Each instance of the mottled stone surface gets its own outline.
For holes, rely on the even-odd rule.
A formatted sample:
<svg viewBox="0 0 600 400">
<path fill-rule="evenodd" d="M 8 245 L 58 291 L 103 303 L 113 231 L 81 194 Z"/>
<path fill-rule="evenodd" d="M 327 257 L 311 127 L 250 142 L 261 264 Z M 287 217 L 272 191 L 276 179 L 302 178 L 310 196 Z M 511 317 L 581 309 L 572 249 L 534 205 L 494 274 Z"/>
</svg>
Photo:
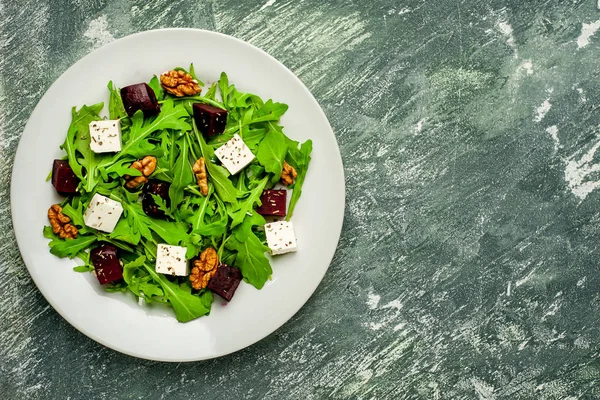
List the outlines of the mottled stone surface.
<svg viewBox="0 0 600 400">
<path fill-rule="evenodd" d="M 191 399 L 323 399 L 600 399 L 600 154 L 600 14 L 596 0 L 522 1 L 437 0 L 365 1 L 270 0 L 266 2 L 194 1 L 43 0 L 34 2 L 0 0 L 0 373 L 1 399 Z M 305 82 L 323 107 L 336 133 L 345 165 L 347 193 L 345 222 L 337 254 L 321 286 L 305 307 L 284 327 L 254 346 L 219 360 L 188 364 L 164 364 L 130 358 L 98 345 L 67 324 L 45 301 L 32 282 L 20 258 L 11 229 L 9 195 L 10 173 L 16 146 L 29 114 L 50 84 L 75 61 L 100 45 L 131 33 L 162 27 L 197 27 L 223 32 L 256 44 L 283 62 Z"/>
</svg>

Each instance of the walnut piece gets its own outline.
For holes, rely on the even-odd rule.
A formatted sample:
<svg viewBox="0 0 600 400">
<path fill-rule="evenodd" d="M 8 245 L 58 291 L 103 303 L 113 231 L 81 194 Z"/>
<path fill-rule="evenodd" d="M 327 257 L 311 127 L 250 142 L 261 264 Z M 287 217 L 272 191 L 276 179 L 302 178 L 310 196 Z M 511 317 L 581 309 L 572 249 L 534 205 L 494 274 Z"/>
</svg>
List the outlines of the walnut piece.
<svg viewBox="0 0 600 400">
<path fill-rule="evenodd" d="M 47 214 L 54 234 L 58 234 L 60 238 L 65 239 L 75 239 L 78 234 L 78 229 L 74 225 L 70 223 L 71 219 L 67 216 L 62 213 L 62 207 L 57 204 L 53 204 L 49 209 Z"/>
<path fill-rule="evenodd" d="M 189 96 L 193 96 L 198 94 L 202 91 L 197 81 L 190 74 L 183 71 L 170 70 L 160 75 L 160 81 L 163 88 L 169 93 L 178 97 Z"/>
<path fill-rule="evenodd" d="M 219 267 L 219 262 L 217 253 L 215 249 L 210 247 L 202 251 L 198 259 L 193 262 L 193 267 L 190 275 L 190 279 L 192 286 L 195 290 L 206 288 L 210 280 L 215 274 Z"/>
<path fill-rule="evenodd" d="M 128 175 L 124 175 L 124 178 L 127 182 L 126 187 L 133 189 L 144 183 L 148 181 L 148 177 L 155 171 L 157 162 L 156 158 L 152 156 L 147 156 L 142 159 L 133 162 L 130 168 L 136 169 L 142 173 L 142 175 L 133 177 Z"/>
<path fill-rule="evenodd" d="M 206 169 L 205 161 L 203 157 L 200 157 L 194 164 L 192 169 L 196 177 L 198 186 L 199 186 L 201 194 L 204 196 L 208 196 L 208 183 Z"/>
<path fill-rule="evenodd" d="M 284 161 L 282 174 L 281 175 L 281 180 L 280 178 L 281 183 L 287 186 L 288 186 L 294 183 L 295 178 L 297 177 L 297 173 L 295 169 L 289 164 L 285 161 Z"/>
</svg>

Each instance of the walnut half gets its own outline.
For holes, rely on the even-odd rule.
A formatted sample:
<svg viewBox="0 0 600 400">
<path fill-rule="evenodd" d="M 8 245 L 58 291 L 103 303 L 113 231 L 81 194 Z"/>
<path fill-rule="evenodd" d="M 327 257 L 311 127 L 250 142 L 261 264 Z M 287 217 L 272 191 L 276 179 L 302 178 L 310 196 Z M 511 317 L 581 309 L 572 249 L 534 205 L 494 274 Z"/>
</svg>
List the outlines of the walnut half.
<svg viewBox="0 0 600 400">
<path fill-rule="evenodd" d="M 199 186 L 201 194 L 204 196 L 208 196 L 208 183 L 206 169 L 205 161 L 203 157 L 200 157 L 194 164 L 192 169 L 196 177 L 198 186 Z"/>
<path fill-rule="evenodd" d="M 283 165 L 283 169 L 280 180 L 282 184 L 288 186 L 294 183 L 295 178 L 297 177 L 297 173 L 295 169 L 289 164 L 285 161 L 284 161 Z"/>
<path fill-rule="evenodd" d="M 133 177 L 125 174 L 124 178 L 127 182 L 126 185 L 127 188 L 133 189 L 144 183 L 148 181 L 148 177 L 155 171 L 157 162 L 156 158 L 152 156 L 147 156 L 142 159 L 133 162 L 130 168 L 136 169 L 142 173 L 142 175 Z"/>
<path fill-rule="evenodd" d="M 190 282 L 195 290 L 206 288 L 211 278 L 214 276 L 218 269 L 219 265 L 218 255 L 215 249 L 210 247 L 202 251 L 198 259 L 193 262 L 193 267 L 190 276 Z"/>
<path fill-rule="evenodd" d="M 58 204 L 53 204 L 49 209 L 47 214 L 54 234 L 58 234 L 60 238 L 65 239 L 75 239 L 78 234 L 78 229 L 74 225 L 70 223 L 71 219 L 67 216 L 62 213 L 62 207 Z"/>
<path fill-rule="evenodd" d="M 183 71 L 170 70 L 161 74 L 160 81 L 163 88 L 169 93 L 178 97 L 198 95 L 201 91 L 201 89 L 197 82 L 190 74 Z"/>
</svg>

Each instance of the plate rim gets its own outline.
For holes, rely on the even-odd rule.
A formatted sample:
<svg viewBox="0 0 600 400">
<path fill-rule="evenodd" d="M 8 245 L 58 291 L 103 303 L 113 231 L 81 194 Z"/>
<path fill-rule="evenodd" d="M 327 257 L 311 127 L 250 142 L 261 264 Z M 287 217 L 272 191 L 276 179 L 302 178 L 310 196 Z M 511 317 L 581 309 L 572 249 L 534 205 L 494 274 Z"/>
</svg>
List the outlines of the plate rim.
<svg viewBox="0 0 600 400">
<path fill-rule="evenodd" d="M 245 349 L 261 341 L 275 332 L 292 319 L 306 304 L 321 283 L 336 254 L 345 220 L 344 215 L 346 204 L 345 172 L 340 149 L 333 129 L 322 107 L 304 83 L 284 64 L 262 49 L 244 40 L 220 32 L 195 28 L 161 28 L 138 32 L 122 37 L 92 50 L 82 57 L 78 59 L 62 72 L 46 90 L 40 98 L 31 112 L 21 134 L 12 165 L 10 188 L 10 198 L 11 220 L 19 253 L 28 272 L 39 292 L 58 314 L 76 330 L 105 347 L 126 355 L 142 359 L 163 362 L 192 362 L 219 358 Z M 17 168 L 14 168 L 24 151 L 22 144 L 23 133 L 27 132 L 38 106 L 55 86 L 60 85 L 72 68 L 76 65 L 91 57 L 100 50 L 113 46 L 117 43 L 136 39 L 141 36 L 173 32 L 187 32 L 195 34 L 213 35 L 228 40 L 232 40 L 243 46 L 248 46 L 273 62 L 281 66 L 287 75 L 296 82 L 306 95 L 315 103 L 335 142 L 335 154 L 329 154 L 337 159 L 338 172 L 341 176 L 340 186 L 341 192 L 341 220 L 335 232 L 337 236 L 336 246 L 327 265 L 323 270 L 321 275 L 307 293 L 306 298 L 295 307 L 290 307 L 293 311 L 272 328 L 249 343 L 233 350 L 220 352 L 206 357 L 193 357 L 187 358 L 175 357 L 171 358 L 149 357 L 130 350 L 125 347 L 106 342 L 103 338 L 80 324 L 61 307 L 57 303 L 41 286 L 40 278 L 29 264 L 34 261 L 26 254 L 24 244 L 26 240 L 22 227 L 18 227 L 15 221 L 19 219 L 13 206 L 17 200 L 16 179 L 18 173 Z"/>
</svg>

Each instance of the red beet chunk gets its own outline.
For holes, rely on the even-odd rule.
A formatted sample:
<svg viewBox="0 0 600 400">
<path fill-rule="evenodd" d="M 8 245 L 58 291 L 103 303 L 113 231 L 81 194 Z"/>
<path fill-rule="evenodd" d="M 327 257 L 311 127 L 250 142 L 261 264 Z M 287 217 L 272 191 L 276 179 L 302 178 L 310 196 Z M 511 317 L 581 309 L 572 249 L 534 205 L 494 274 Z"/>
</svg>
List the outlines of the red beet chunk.
<svg viewBox="0 0 600 400">
<path fill-rule="evenodd" d="M 98 247 L 91 250 L 90 254 L 90 258 L 95 270 L 98 281 L 102 285 L 120 280 L 123 277 L 122 272 L 122 268 L 117 253 L 117 247 L 111 244 L 102 242 Z"/>
<path fill-rule="evenodd" d="M 79 178 L 76 176 L 66 160 L 54 160 L 52 171 L 52 184 L 59 194 L 67 196 L 68 195 L 77 194 L 77 188 L 80 182 Z"/>
<path fill-rule="evenodd" d="M 136 111 L 141 110 L 146 118 L 147 117 L 158 114 L 160 112 L 160 108 L 154 92 L 145 82 L 124 87 L 121 90 L 121 96 L 126 111 L 129 116 L 133 116 Z"/>
<path fill-rule="evenodd" d="M 207 287 L 213 292 L 217 294 L 227 301 L 231 300 L 242 279 L 241 271 L 237 268 L 229 266 L 226 264 L 221 264 L 216 273 L 211 279 Z"/>
<path fill-rule="evenodd" d="M 266 216 L 286 216 L 286 206 L 287 190 L 264 190 L 260 198 L 262 205 L 256 209 L 257 213 Z"/>
<path fill-rule="evenodd" d="M 152 195 L 156 195 L 163 199 L 166 205 L 170 206 L 169 188 L 170 184 L 169 183 L 156 180 L 152 180 L 145 184 L 142 199 L 142 206 L 143 210 L 148 216 L 156 218 L 165 218 L 165 214 L 164 211 L 160 210 Z"/>
<path fill-rule="evenodd" d="M 193 108 L 194 118 L 197 126 L 200 132 L 207 136 L 212 136 L 224 133 L 227 120 L 228 111 L 214 106 L 200 103 L 194 103 Z"/>
</svg>

